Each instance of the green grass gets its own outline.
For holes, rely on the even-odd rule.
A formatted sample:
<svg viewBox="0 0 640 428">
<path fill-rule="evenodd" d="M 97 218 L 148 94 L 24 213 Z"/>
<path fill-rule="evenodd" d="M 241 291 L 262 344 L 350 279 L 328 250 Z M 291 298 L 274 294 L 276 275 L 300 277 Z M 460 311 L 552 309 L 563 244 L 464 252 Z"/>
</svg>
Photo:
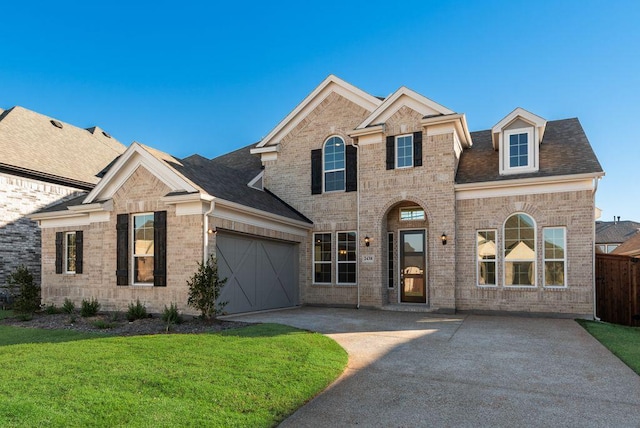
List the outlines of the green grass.
<svg viewBox="0 0 640 428">
<path fill-rule="evenodd" d="M 347 353 L 332 340 L 324 336 L 279 325 L 263 324 L 216 334 L 119 337 L 73 336 L 61 331 L 58 343 L 27 343 L 0 347 L 0 427 L 39 426 L 57 427 L 68 426 L 131 426 L 135 427 L 190 426 L 240 426 L 263 427 L 274 426 L 323 389 L 343 371 L 347 361 Z M 0 342 L 5 344 L 5 334 L 13 329 L 29 337 L 27 341 L 32 342 L 43 338 L 30 329 L 8 327 L 0 331 Z"/>
<path fill-rule="evenodd" d="M 639 375 L 640 375 L 640 328 L 636 327 L 631 327 L 601 322 L 582 320 L 577 320 L 586 330 Z"/>
<path fill-rule="evenodd" d="M 10 310 L 0 309 L 0 320 L 13 316 L 13 312 Z"/>
</svg>

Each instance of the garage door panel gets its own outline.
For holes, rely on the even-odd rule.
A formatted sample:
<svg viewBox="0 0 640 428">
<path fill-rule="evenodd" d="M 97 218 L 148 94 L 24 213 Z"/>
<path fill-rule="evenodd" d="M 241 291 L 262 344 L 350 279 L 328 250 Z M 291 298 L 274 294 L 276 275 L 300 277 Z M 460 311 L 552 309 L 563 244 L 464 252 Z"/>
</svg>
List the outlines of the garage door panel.
<svg viewBox="0 0 640 428">
<path fill-rule="evenodd" d="M 298 304 L 298 249 L 295 244 L 273 241 L 241 235 L 218 233 L 217 240 L 218 265 L 220 276 L 228 278 L 228 282 L 221 294 L 220 300 L 230 302 L 224 309 L 229 313 L 235 313 L 270 309 L 293 306 Z"/>
</svg>

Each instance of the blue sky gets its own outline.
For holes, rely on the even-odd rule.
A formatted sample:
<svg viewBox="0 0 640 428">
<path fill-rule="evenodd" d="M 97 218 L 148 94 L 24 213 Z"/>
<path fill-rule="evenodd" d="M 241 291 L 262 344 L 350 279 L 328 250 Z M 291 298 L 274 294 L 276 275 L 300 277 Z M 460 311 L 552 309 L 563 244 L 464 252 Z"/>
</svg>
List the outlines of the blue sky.
<svg viewBox="0 0 640 428">
<path fill-rule="evenodd" d="M 196 152 L 210 158 L 257 141 L 265 135 L 330 73 L 374 95 L 386 96 L 404 85 L 457 112 L 466 113 L 471 131 L 490 128 L 518 105 L 549 120 L 578 116 L 607 174 L 600 183 L 596 200 L 606 221 L 615 216 L 640 221 L 639 193 L 633 173 L 640 165 L 640 138 L 636 133 L 640 115 L 640 1 L 415 1 L 233 2 L 143 2 L 129 1 L 87 2 L 61 0 L 54 2 L 25 1 L 4 3 L 0 15 L 0 108 L 19 105 L 81 127 L 98 125 L 127 145 L 136 140 L 182 158 Z"/>
</svg>

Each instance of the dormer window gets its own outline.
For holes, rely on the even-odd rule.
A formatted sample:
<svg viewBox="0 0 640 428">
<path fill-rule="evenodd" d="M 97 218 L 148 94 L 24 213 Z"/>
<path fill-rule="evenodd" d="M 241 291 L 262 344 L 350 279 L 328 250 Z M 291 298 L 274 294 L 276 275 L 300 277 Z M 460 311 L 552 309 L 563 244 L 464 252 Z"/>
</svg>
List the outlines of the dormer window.
<svg viewBox="0 0 640 428">
<path fill-rule="evenodd" d="M 531 156 L 534 152 L 533 147 L 533 128 L 529 128 L 527 129 L 518 129 L 505 131 L 505 139 L 507 143 L 506 148 L 508 152 L 507 156 L 509 169 L 522 168 L 529 168 L 532 166 L 532 162 Z"/>
<path fill-rule="evenodd" d="M 546 125 L 546 120 L 521 108 L 517 108 L 492 128 L 493 148 L 500 153 L 499 162 L 500 174 L 505 175 L 537 172 L 539 168 L 539 147 L 542 142 Z"/>
</svg>

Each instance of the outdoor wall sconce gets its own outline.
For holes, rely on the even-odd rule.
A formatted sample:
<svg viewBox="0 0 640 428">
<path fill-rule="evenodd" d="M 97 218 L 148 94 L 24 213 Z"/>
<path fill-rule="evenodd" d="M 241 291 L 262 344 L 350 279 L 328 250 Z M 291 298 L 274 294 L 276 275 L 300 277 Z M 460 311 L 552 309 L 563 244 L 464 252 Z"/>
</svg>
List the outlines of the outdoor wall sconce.
<svg viewBox="0 0 640 428">
<path fill-rule="evenodd" d="M 441 236 L 441 240 L 443 245 L 446 245 L 447 243 L 447 236 L 444 232 Z"/>
<path fill-rule="evenodd" d="M 214 228 L 209 228 L 207 231 L 209 235 L 214 234 L 218 233 L 216 232 L 218 231 Z"/>
<path fill-rule="evenodd" d="M 367 235 L 364 239 L 365 246 L 368 247 L 370 246 L 370 239 Z"/>
</svg>

